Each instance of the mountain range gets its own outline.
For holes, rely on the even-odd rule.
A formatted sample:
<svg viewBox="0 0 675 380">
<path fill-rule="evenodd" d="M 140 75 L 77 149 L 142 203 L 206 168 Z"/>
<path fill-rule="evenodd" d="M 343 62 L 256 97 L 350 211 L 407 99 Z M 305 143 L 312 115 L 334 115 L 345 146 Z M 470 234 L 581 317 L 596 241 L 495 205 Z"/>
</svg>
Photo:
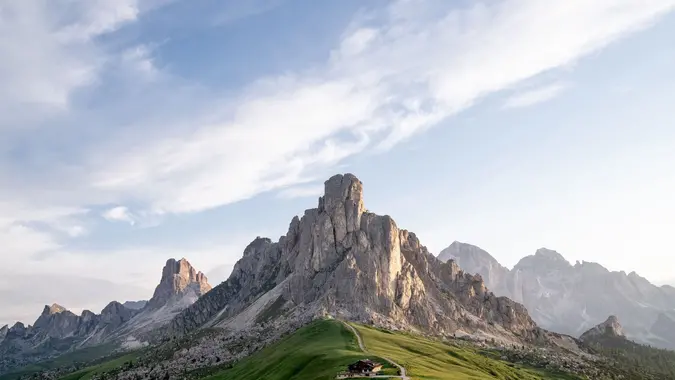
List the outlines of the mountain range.
<svg viewBox="0 0 675 380">
<path fill-rule="evenodd" d="M 109 378 L 185 378 L 185 373 L 196 373 L 205 368 L 238 361 L 318 319 L 335 319 L 374 326 L 383 329 L 486 344 L 504 350 L 511 346 L 519 359 L 531 356 L 533 348 L 546 348 L 547 363 L 569 371 L 588 371 L 586 343 L 610 330 L 616 336 L 647 338 L 666 344 L 672 321 L 667 312 L 673 288 L 655 286 L 636 275 L 610 272 L 596 264 L 582 263 L 572 266 L 555 251 L 541 249 L 509 270 L 480 248 L 456 242 L 435 257 L 412 232 L 400 228 L 390 216 L 373 214 L 365 208 L 363 185 L 353 174 L 336 175 L 327 180 L 317 206 L 291 219 L 287 232 L 276 240 L 258 236 L 246 247 L 227 280 L 212 288 L 205 277 L 184 259 L 167 261 L 153 296 L 148 301 L 112 302 L 98 315 L 86 310 L 79 316 L 58 305 L 47 306 L 32 327 L 19 324 L 0 330 L 0 373 L 86 347 L 109 346 L 111 352 L 149 346 L 145 357 Z M 622 328 L 617 319 L 629 321 Z"/>
<path fill-rule="evenodd" d="M 675 348 L 675 288 L 668 286 L 656 286 L 634 272 L 629 273 L 610 271 L 599 264 L 582 261 L 572 265 L 558 252 L 544 248 L 537 250 L 535 254 L 523 258 L 511 269 L 506 268 L 487 252 L 478 247 L 465 243 L 455 242 L 439 253 L 438 258 L 442 261 L 454 260 L 467 272 L 479 274 L 489 288 L 499 295 L 507 297 L 523 304 L 537 324 L 552 331 L 577 336 L 606 319 L 608 315 L 617 316 L 622 322 L 627 337 L 638 342 L 664 348 Z"/>
<path fill-rule="evenodd" d="M 120 303 L 112 300 L 98 315 L 86 309 L 78 316 L 59 304 L 46 305 L 33 325 L 26 326 L 19 321 L 11 327 L 5 326 L 0 329 L 0 373 L 33 362 L 49 359 L 69 351 L 109 343 L 128 349 L 138 347 L 145 343 L 147 333 L 167 322 L 182 310 L 211 289 L 205 276 L 193 268 L 187 260 L 169 259 L 163 269 L 161 279 L 149 301 L 140 301 Z"/>
</svg>

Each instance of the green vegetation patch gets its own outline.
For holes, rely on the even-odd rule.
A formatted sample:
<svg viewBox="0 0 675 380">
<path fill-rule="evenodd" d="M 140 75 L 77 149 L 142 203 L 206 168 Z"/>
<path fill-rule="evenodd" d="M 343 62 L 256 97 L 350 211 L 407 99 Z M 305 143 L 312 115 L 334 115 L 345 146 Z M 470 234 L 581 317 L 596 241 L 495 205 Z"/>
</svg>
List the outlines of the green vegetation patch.
<svg viewBox="0 0 675 380">
<path fill-rule="evenodd" d="M 390 358 L 405 367 L 409 376 L 416 380 L 426 379 L 443 380 L 480 380 L 484 379 L 523 380 L 540 380 L 547 379 L 568 380 L 579 379 L 578 377 L 568 374 L 552 373 L 530 368 L 516 368 L 513 364 L 487 357 L 472 348 L 462 347 L 409 334 L 384 332 L 377 329 L 356 324 L 352 324 L 359 332 L 363 338 L 366 349 L 373 354 Z"/>
<path fill-rule="evenodd" d="M 385 363 L 381 358 L 364 355 L 359 348 L 355 336 L 345 327 L 340 322 L 328 320 L 320 320 L 300 329 L 293 334 L 249 357 L 238 362 L 231 368 L 206 379 L 213 380 L 320 380 L 335 379 L 337 373 L 346 370 L 348 364 L 366 358 Z"/>
</svg>

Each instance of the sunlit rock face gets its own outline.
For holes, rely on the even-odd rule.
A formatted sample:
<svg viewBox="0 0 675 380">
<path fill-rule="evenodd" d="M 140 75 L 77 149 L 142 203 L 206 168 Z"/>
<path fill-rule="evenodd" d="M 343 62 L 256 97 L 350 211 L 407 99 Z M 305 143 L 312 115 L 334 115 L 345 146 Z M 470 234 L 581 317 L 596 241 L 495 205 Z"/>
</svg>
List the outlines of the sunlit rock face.
<svg viewBox="0 0 675 380">
<path fill-rule="evenodd" d="M 240 315 L 257 308 L 264 309 L 263 300 L 282 302 L 284 310 L 320 316 L 330 315 L 397 328 L 421 330 L 441 334 L 484 332 L 493 336 L 511 336 L 518 334 L 520 338 L 534 338 L 541 333 L 523 306 L 504 297 L 497 297 L 488 290 L 481 277 L 462 271 L 456 262 L 444 263 L 429 253 L 413 233 L 400 229 L 390 216 L 380 216 L 365 210 L 363 183 L 351 174 L 335 175 L 325 182 L 324 195 L 318 199 L 318 207 L 306 210 L 302 216 L 292 218 L 287 233 L 276 242 L 266 238 L 257 238 L 250 243 L 235 266 L 229 279 L 216 287 L 175 318 L 168 333 L 179 334 L 204 326 L 228 324 L 234 326 Z"/>
</svg>

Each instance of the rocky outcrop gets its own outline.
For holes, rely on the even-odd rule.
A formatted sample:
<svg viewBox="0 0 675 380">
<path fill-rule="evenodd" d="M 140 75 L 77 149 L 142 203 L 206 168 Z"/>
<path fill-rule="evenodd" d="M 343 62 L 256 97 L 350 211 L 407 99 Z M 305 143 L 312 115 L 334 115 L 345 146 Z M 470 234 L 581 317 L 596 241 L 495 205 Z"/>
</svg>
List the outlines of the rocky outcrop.
<svg viewBox="0 0 675 380">
<path fill-rule="evenodd" d="M 270 313 L 279 316 L 291 313 L 316 316 L 329 315 L 401 329 L 419 330 L 437 334 L 473 334 L 506 339 L 533 339 L 541 334 L 523 306 L 503 297 L 497 297 L 488 290 L 480 277 L 462 271 L 455 262 L 443 263 L 427 251 L 413 233 L 400 229 L 390 216 L 381 216 L 365 211 L 362 183 L 352 174 L 334 176 L 325 182 L 325 191 L 316 208 L 304 211 L 304 216 L 292 218 L 287 233 L 276 242 L 258 237 L 247 247 L 228 280 L 216 287 L 174 318 L 167 333 L 182 334 L 204 326 L 246 327 Z"/>
<path fill-rule="evenodd" d="M 566 334 L 578 336 L 602 321 L 609 315 L 615 315 L 622 320 L 627 337 L 635 341 L 666 348 L 675 348 L 675 336 L 662 334 L 669 329 L 660 327 L 668 324 L 664 318 L 658 324 L 659 316 L 675 308 L 675 289 L 669 286 L 657 287 L 635 273 L 612 272 L 597 263 L 581 262 L 572 265 L 558 252 L 544 248 L 537 250 L 535 254 L 523 258 L 510 270 L 502 266 L 486 252 L 476 247 L 461 243 L 454 243 L 438 256 L 443 259 L 452 258 L 458 261 L 464 270 L 481 275 L 487 286 L 500 296 L 505 296 L 525 305 L 536 323 L 544 328 Z"/>
<path fill-rule="evenodd" d="M 82 322 L 78 316 L 59 305 L 54 304 L 50 306 L 45 306 L 43 312 L 33 325 L 33 329 L 37 330 L 42 335 L 52 338 L 63 338 L 74 335 Z"/>
<path fill-rule="evenodd" d="M 594 327 L 581 335 L 580 339 L 583 343 L 583 341 L 593 340 L 594 338 L 603 337 L 625 337 L 623 330 L 623 328 L 619 322 L 618 318 L 615 316 L 610 316 L 606 321 Z"/>
<path fill-rule="evenodd" d="M 180 260 L 169 259 L 164 266 L 160 282 L 156 288 L 152 297 L 148 302 L 146 307 L 152 309 L 156 309 L 165 305 L 170 300 L 183 297 L 185 294 L 190 293 L 200 296 L 211 290 L 211 286 L 209 285 L 206 276 L 201 272 L 199 272 L 184 258 Z"/>
</svg>

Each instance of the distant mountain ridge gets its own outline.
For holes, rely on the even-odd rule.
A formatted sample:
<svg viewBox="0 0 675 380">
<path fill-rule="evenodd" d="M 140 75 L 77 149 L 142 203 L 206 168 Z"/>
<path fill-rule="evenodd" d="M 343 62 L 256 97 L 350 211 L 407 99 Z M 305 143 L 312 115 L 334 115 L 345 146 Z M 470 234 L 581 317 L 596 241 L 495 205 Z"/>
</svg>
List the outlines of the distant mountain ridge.
<svg viewBox="0 0 675 380">
<path fill-rule="evenodd" d="M 114 341 L 119 345 L 127 346 L 141 343 L 140 338 L 146 333 L 168 321 L 202 295 L 211 289 L 205 276 L 196 270 L 184 259 L 179 260 L 169 259 L 164 267 L 159 285 L 150 301 L 141 301 L 128 303 L 132 308 L 115 301 L 110 302 L 98 315 L 86 309 L 79 316 L 59 304 L 45 305 L 44 309 L 33 325 L 26 326 L 22 323 L 18 322 L 11 327 L 6 326 L 0 329 L 0 374 L 29 363 L 44 360 L 72 350 Z"/>
<path fill-rule="evenodd" d="M 558 252 L 543 248 L 532 255 L 524 257 L 510 270 L 502 265 L 486 251 L 466 243 L 455 242 L 439 253 L 438 258 L 443 261 L 456 260 L 462 268 L 471 273 L 480 274 L 489 288 L 499 295 L 505 296 L 525 305 L 535 321 L 544 328 L 566 334 L 577 336 L 604 320 L 607 315 L 616 315 L 623 323 L 626 336 L 638 342 L 665 348 L 675 348 L 675 288 L 668 286 L 656 286 L 634 272 L 612 272 L 597 263 L 581 262 L 572 265 Z"/>
</svg>

